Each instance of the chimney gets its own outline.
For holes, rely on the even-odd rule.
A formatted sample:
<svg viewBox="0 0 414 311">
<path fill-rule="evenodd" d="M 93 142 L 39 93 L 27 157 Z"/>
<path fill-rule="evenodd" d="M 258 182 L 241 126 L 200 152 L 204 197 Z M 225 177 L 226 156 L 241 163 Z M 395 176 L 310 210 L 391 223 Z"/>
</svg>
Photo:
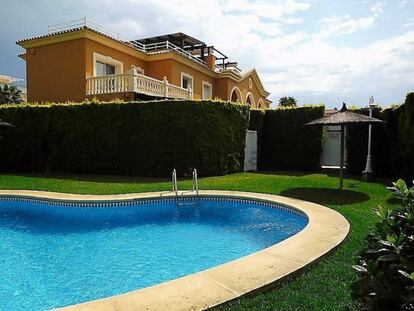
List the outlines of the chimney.
<svg viewBox="0 0 414 311">
<path fill-rule="evenodd" d="M 206 62 L 208 67 L 213 71 L 215 70 L 215 56 L 212 54 L 210 54 L 206 56 L 205 59 Z"/>
</svg>

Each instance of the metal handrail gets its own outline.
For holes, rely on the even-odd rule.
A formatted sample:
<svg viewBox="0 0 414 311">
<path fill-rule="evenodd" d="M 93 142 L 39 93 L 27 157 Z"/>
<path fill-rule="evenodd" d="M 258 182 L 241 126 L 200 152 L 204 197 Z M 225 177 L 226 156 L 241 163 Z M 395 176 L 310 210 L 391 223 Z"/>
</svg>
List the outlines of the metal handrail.
<svg viewBox="0 0 414 311">
<path fill-rule="evenodd" d="M 136 40 L 134 40 L 125 36 L 124 35 L 105 27 L 94 21 L 86 17 L 82 18 L 63 23 L 48 26 L 48 33 L 51 34 L 58 32 L 65 31 L 82 27 L 87 27 L 130 46 L 131 47 L 148 54 L 153 54 L 158 53 L 162 51 L 174 51 L 174 52 L 190 59 L 204 66 L 208 66 L 206 62 L 194 56 L 190 53 L 168 41 L 147 44 L 143 44 Z"/>
<path fill-rule="evenodd" d="M 198 181 L 197 171 L 198 170 L 194 169 L 192 175 L 192 190 L 196 192 L 196 196 L 197 195 L 199 194 Z"/>
<path fill-rule="evenodd" d="M 178 196 L 178 191 L 177 180 L 176 169 L 173 169 L 172 174 L 172 192 L 175 192 L 175 195 Z"/>
</svg>

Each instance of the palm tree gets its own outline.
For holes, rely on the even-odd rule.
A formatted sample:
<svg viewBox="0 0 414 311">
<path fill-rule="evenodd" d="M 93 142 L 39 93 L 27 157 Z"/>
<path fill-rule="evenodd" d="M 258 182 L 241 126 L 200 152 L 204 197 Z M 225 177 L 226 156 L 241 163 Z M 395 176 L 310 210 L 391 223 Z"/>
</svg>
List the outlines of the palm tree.
<svg viewBox="0 0 414 311">
<path fill-rule="evenodd" d="M 5 84 L 3 87 L 0 84 L 0 104 L 7 104 L 20 103 L 22 102 L 21 91 L 16 86 L 12 85 Z"/>
<path fill-rule="evenodd" d="M 293 97 L 281 97 L 279 100 L 279 106 L 284 107 L 286 107 L 297 106 L 297 102 L 295 98 Z"/>
</svg>

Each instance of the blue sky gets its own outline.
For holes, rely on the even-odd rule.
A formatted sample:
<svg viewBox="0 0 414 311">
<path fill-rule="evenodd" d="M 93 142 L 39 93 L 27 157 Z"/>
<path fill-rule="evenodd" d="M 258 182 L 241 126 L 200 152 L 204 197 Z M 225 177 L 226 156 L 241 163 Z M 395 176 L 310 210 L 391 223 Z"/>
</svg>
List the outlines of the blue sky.
<svg viewBox="0 0 414 311">
<path fill-rule="evenodd" d="M 324 103 L 329 107 L 339 107 L 342 101 L 364 107 L 372 94 L 382 106 L 403 102 L 407 92 L 414 91 L 414 0 L 275 0 L 269 1 L 223 0 L 193 1 L 171 0 L 167 1 L 111 0 L 94 1 L 74 0 L 61 1 L 43 0 L 0 0 L 0 73 L 25 79 L 25 63 L 16 56 L 22 51 L 14 42 L 19 39 L 45 33 L 49 24 L 55 24 L 87 16 L 101 24 L 114 29 L 132 38 L 137 38 L 166 33 L 181 31 L 197 37 L 223 51 L 239 64 L 242 69 L 256 68 L 265 86 L 272 93 L 270 98 L 274 101 L 283 96 L 295 96 L 301 104 Z"/>
</svg>

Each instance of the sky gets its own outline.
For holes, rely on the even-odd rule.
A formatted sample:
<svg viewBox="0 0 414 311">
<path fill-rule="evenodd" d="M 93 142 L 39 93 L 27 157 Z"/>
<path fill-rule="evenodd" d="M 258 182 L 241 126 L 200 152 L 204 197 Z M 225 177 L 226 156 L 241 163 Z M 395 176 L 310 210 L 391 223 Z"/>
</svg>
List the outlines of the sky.
<svg viewBox="0 0 414 311">
<path fill-rule="evenodd" d="M 281 96 L 294 96 L 300 105 L 323 103 L 329 108 L 340 107 L 343 101 L 349 105 L 366 106 L 371 94 L 382 107 L 403 102 L 406 94 L 414 90 L 414 0 L 251 0 L 214 0 L 194 1 L 172 0 L 104 0 L 100 1 L 70 0 L 0 0 L 0 73 L 25 79 L 25 62 L 16 56 L 24 51 L 14 43 L 19 39 L 46 33 L 48 25 L 61 23 L 86 16 L 98 23 L 134 39 L 168 33 L 183 32 L 214 46 L 229 56 L 231 61 L 237 61 L 243 70 L 256 68 L 265 87 L 271 93 L 270 99 L 276 103 Z"/>
</svg>

